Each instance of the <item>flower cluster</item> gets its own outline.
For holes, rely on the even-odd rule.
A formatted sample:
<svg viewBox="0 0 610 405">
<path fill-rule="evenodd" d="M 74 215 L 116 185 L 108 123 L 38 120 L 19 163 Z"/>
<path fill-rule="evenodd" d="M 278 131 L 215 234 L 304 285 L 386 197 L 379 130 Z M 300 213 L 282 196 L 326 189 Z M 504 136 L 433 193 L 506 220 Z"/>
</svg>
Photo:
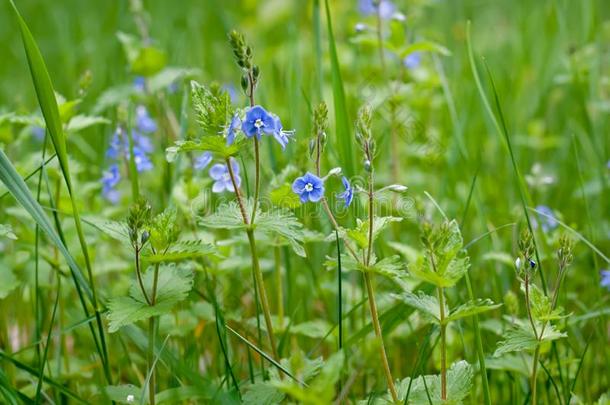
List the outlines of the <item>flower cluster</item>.
<svg viewBox="0 0 610 405">
<path fill-rule="evenodd" d="M 129 162 L 132 150 L 136 169 L 139 172 L 149 171 L 153 169 L 153 164 L 149 156 L 153 151 L 154 147 L 152 142 L 148 135 L 154 133 L 157 129 L 157 125 L 144 106 L 139 106 L 136 108 L 135 127 L 131 132 L 131 141 L 123 129 L 118 126 L 111 139 L 110 144 L 106 152 L 106 157 L 113 161 L 108 170 L 104 172 L 101 180 L 102 184 L 102 193 L 105 198 L 113 203 L 117 203 L 121 195 L 116 188 L 120 181 L 121 177 L 119 168 L 119 164 L 122 159 Z"/>
</svg>

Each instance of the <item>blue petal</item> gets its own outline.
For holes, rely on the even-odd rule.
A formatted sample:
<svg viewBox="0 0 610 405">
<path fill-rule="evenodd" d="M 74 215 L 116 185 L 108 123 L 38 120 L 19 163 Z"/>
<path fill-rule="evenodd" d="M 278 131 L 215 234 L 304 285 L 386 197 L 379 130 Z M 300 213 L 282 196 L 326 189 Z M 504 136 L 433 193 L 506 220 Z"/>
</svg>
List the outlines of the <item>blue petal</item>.
<svg viewBox="0 0 610 405">
<path fill-rule="evenodd" d="M 317 202 L 323 197 L 324 193 L 324 187 L 319 187 L 321 188 L 315 188 L 310 192 L 309 193 L 309 200 L 312 202 Z"/>
<path fill-rule="evenodd" d="M 226 173 L 227 169 L 225 165 L 217 163 L 218 164 L 215 164 L 210 168 L 209 173 L 210 177 L 215 180 L 221 180 L 225 173 Z"/>
<path fill-rule="evenodd" d="M 196 158 L 194 164 L 194 168 L 197 170 L 202 170 L 206 168 L 211 162 L 213 158 L 212 159 L 212 155 L 210 152 L 206 151 L 207 152 L 204 152 Z"/>
</svg>

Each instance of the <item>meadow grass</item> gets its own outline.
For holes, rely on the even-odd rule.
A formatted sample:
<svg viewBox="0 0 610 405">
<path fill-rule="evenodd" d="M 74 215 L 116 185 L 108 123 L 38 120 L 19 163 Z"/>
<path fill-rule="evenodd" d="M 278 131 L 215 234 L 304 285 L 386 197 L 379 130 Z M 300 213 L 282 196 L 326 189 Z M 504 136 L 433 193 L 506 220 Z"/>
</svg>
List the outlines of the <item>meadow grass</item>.
<svg viewBox="0 0 610 405">
<path fill-rule="evenodd" d="M 339 403 L 604 404 L 610 401 L 610 272 L 610 193 L 610 144 L 608 135 L 610 7 L 604 0 L 482 1 L 349 1 L 144 1 L 104 2 L 15 0 L 0 3 L 0 157 L 0 403 Z M 256 104 L 268 111 L 250 126 L 261 135 L 246 132 Z M 228 140 L 236 116 L 235 142 Z M 295 191 L 300 177 L 309 188 Z"/>
</svg>

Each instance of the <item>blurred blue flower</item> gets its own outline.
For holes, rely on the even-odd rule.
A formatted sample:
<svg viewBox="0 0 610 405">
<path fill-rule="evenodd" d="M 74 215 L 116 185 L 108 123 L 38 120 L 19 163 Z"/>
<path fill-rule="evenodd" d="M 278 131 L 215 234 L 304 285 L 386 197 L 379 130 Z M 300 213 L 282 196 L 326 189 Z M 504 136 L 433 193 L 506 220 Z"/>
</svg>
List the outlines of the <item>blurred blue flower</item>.
<svg viewBox="0 0 610 405">
<path fill-rule="evenodd" d="M 345 191 L 338 196 L 340 198 L 345 200 L 345 207 L 349 207 L 353 199 L 353 189 L 348 179 L 344 176 L 342 178 L 342 183 L 345 189 Z"/>
<path fill-rule="evenodd" d="M 154 119 L 151 118 L 145 106 L 140 105 L 136 109 L 136 125 L 139 131 L 146 133 L 151 133 L 157 131 L 157 125 Z"/>
<path fill-rule="evenodd" d="M 32 127 L 32 133 L 36 139 L 40 141 L 44 140 L 45 132 L 45 128 L 39 127 L 40 126 L 36 126 Z"/>
<path fill-rule="evenodd" d="M 231 192 L 235 192 L 235 188 L 234 188 L 228 168 L 226 164 L 214 164 L 209 171 L 210 177 L 215 181 L 211 190 L 215 193 L 219 193 L 226 190 Z M 231 159 L 231 165 L 235 179 L 236 186 L 239 187 L 241 183 L 241 180 L 239 174 L 239 166 L 235 160 Z"/>
<path fill-rule="evenodd" d="M 241 120 L 238 115 L 239 114 L 235 114 L 232 119 L 226 131 L 226 142 L 227 146 L 233 144 L 236 133 L 240 128 L 242 124 Z"/>
<path fill-rule="evenodd" d="M 142 76 L 136 76 L 133 82 L 133 86 L 136 91 L 139 92 L 144 92 L 146 88 L 146 79 Z"/>
<path fill-rule="evenodd" d="M 136 170 L 139 172 L 148 171 L 153 169 L 153 165 L 151 160 L 141 148 L 137 146 L 133 147 L 134 162 L 136 166 Z"/>
<path fill-rule="evenodd" d="M 121 143 L 122 134 L 121 130 L 118 126 L 112 136 L 110 144 L 106 152 L 107 157 L 112 159 L 116 159 L 119 157 L 122 147 L 122 141 Z"/>
<path fill-rule="evenodd" d="M 289 141 L 290 137 L 294 135 L 294 130 L 284 131 L 280 118 L 276 114 L 271 114 L 273 118 L 274 122 L 274 127 L 275 129 L 273 133 L 274 138 L 275 138 L 284 150 Z"/>
<path fill-rule="evenodd" d="M 195 159 L 194 164 L 194 168 L 197 170 L 202 170 L 206 168 L 211 162 L 213 158 L 211 153 L 207 151 L 201 154 Z"/>
<path fill-rule="evenodd" d="M 102 182 L 102 193 L 105 198 L 111 202 L 116 204 L 120 197 L 120 193 L 115 188 L 119 183 L 121 178 L 118 165 L 116 164 L 112 164 L 107 171 L 104 172 L 101 180 Z"/>
<path fill-rule="evenodd" d="M 150 138 L 140 133 L 135 130 L 132 130 L 132 137 L 134 144 L 134 146 L 142 150 L 142 152 L 149 153 L 153 153 L 154 147 Z M 127 150 L 129 148 L 129 144 L 127 142 L 126 146 Z"/>
<path fill-rule="evenodd" d="M 406 68 L 411 69 L 413 69 L 419 66 L 421 62 L 421 54 L 418 52 L 414 52 L 406 56 L 403 60 L 403 64 Z"/>
<path fill-rule="evenodd" d="M 600 272 L 601 280 L 601 286 L 607 288 L 609 291 L 610 289 L 610 270 L 603 270 Z"/>
<path fill-rule="evenodd" d="M 323 180 L 316 176 L 308 172 L 303 176 L 298 178 L 293 182 L 292 187 L 293 192 L 299 195 L 301 202 L 305 202 L 309 201 L 313 202 L 317 202 L 323 197 L 324 193 L 324 185 Z"/>
<path fill-rule="evenodd" d="M 226 84 L 222 86 L 222 89 L 228 93 L 231 101 L 232 103 L 236 103 L 237 101 L 237 92 L 235 86 L 232 84 Z"/>
<path fill-rule="evenodd" d="M 147 154 L 152 152 L 154 148 L 151 139 L 132 129 L 133 150 L 136 167 L 138 172 L 148 171 L 153 169 L 153 164 Z M 121 129 L 117 128 L 113 135 L 109 146 L 106 152 L 106 156 L 111 159 L 116 160 L 123 156 L 128 162 L 130 158 L 130 150 L 129 139 L 124 137 Z"/>
<path fill-rule="evenodd" d="M 547 206 L 542 205 L 538 205 L 535 210 L 539 212 L 538 215 L 543 232 L 548 232 L 554 229 L 558 226 L 558 222 L 555 218 L 553 211 Z M 534 220 L 533 226 L 537 229 L 538 222 Z"/>
<path fill-rule="evenodd" d="M 391 19 L 396 9 L 394 3 L 388 0 L 380 0 L 379 4 L 380 5 L 376 6 L 374 0 L 359 0 L 359 10 L 361 14 L 365 15 L 369 15 L 374 14 L 378 12 L 377 7 L 379 7 L 379 14 L 382 19 Z"/>
<path fill-rule="evenodd" d="M 256 135 L 259 141 L 263 132 L 269 134 L 273 133 L 275 130 L 275 122 L 273 117 L 262 107 L 258 105 L 250 108 L 246 111 L 246 115 L 244 120 L 242 123 L 242 130 L 246 136 L 249 138 Z"/>
</svg>

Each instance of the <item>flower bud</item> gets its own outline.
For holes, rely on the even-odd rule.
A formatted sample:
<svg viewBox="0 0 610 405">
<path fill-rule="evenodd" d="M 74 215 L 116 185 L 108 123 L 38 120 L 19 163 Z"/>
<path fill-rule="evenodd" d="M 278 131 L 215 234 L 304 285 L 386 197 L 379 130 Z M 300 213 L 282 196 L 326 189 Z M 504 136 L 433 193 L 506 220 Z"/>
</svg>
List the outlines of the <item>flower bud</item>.
<svg viewBox="0 0 610 405">
<path fill-rule="evenodd" d="M 387 186 L 388 190 L 395 192 L 404 192 L 409 188 L 407 187 L 402 185 L 396 184 L 392 184 L 394 185 Z"/>
<path fill-rule="evenodd" d="M 243 74 L 245 75 L 242 75 L 240 83 L 242 89 L 245 93 L 248 89 L 249 85 L 249 81 L 247 75 Z"/>
<path fill-rule="evenodd" d="M 372 166 L 370 160 L 365 160 L 364 163 L 364 167 L 365 171 L 370 172 L 372 170 Z"/>
<path fill-rule="evenodd" d="M 141 244 L 143 245 L 148 241 L 150 237 L 150 233 L 148 231 L 144 231 L 141 236 Z"/>
<path fill-rule="evenodd" d="M 332 169 L 331 169 L 328 174 L 327 176 L 333 176 L 341 174 L 342 170 L 340 167 L 336 167 Z"/>
</svg>

